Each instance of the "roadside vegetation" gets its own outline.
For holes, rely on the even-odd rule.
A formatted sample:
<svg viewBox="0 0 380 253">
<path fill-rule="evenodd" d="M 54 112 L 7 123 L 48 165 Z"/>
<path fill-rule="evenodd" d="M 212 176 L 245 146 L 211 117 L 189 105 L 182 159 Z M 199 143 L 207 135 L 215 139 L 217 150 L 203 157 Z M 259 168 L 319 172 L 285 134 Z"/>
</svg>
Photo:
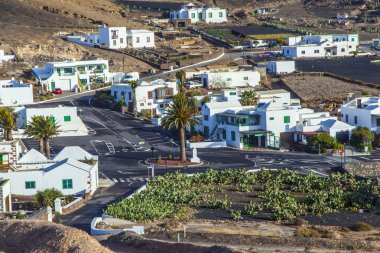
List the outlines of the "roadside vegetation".
<svg viewBox="0 0 380 253">
<path fill-rule="evenodd" d="M 106 208 L 105 213 L 112 216 L 138 222 L 144 222 L 161 220 L 167 218 L 174 218 L 180 220 L 190 220 L 199 208 L 229 210 L 232 219 L 238 220 L 258 215 L 259 217 L 277 221 L 291 221 L 298 216 L 315 215 L 342 210 L 373 209 L 379 199 L 379 189 L 372 180 L 358 180 L 351 174 L 332 174 L 324 179 L 313 174 L 305 176 L 286 169 L 278 171 L 261 170 L 255 173 L 251 173 L 243 169 L 230 169 L 221 171 L 209 170 L 204 173 L 196 173 L 192 177 L 182 173 L 168 174 L 159 177 L 154 181 L 149 182 L 145 190 L 137 194 L 132 198 L 111 204 Z M 241 195 L 246 195 L 247 199 L 241 202 Z"/>
</svg>

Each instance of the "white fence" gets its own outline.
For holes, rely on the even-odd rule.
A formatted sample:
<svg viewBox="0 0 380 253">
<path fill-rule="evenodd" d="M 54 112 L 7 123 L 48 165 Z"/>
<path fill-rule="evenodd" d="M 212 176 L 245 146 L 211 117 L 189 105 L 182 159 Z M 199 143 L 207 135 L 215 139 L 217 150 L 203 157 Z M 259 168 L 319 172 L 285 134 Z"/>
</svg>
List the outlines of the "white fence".
<svg viewBox="0 0 380 253">
<path fill-rule="evenodd" d="M 192 149 L 193 148 L 218 148 L 227 147 L 227 145 L 225 141 L 217 141 L 215 142 L 187 142 L 187 147 Z"/>
</svg>

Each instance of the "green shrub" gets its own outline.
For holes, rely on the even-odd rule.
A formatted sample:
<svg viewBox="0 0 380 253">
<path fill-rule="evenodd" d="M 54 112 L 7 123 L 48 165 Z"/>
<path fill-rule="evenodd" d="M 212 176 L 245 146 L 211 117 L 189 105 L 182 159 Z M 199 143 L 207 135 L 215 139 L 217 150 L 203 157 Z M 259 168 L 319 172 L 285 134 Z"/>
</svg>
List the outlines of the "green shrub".
<svg viewBox="0 0 380 253">
<path fill-rule="evenodd" d="M 317 230 L 316 229 L 304 226 L 300 226 L 302 227 L 297 228 L 295 232 L 295 236 L 298 237 L 307 237 L 320 238 L 321 236 L 320 232 Z"/>
<path fill-rule="evenodd" d="M 40 207 L 48 207 L 46 206 L 54 207 L 54 200 L 63 196 L 62 192 L 56 189 L 52 188 L 50 189 L 46 189 L 43 191 L 37 191 L 36 195 L 35 196 L 37 202 Z"/>
</svg>

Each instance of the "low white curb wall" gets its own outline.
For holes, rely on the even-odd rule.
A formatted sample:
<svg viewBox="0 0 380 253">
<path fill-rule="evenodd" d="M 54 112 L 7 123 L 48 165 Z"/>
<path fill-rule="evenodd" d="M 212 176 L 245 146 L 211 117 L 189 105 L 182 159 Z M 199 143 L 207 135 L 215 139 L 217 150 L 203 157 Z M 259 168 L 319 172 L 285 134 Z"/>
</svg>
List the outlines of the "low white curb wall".
<svg viewBox="0 0 380 253">
<path fill-rule="evenodd" d="M 92 220 L 91 225 L 91 235 L 100 235 L 113 234 L 117 234 L 126 231 L 130 231 L 140 235 L 144 234 L 144 226 L 132 226 L 132 228 L 128 229 L 97 229 L 96 227 L 98 223 L 103 222 L 103 218 L 101 217 L 96 217 Z"/>
<path fill-rule="evenodd" d="M 188 148 L 218 148 L 227 147 L 227 145 L 225 141 L 220 141 L 216 142 L 188 142 L 187 145 Z"/>
</svg>

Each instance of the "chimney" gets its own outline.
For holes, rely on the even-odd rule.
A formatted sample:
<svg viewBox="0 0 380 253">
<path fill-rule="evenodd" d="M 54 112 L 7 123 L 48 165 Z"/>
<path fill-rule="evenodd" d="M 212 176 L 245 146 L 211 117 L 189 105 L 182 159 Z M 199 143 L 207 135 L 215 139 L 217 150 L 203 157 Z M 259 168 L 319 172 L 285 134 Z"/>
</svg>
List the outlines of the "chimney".
<svg viewBox="0 0 380 253">
<path fill-rule="evenodd" d="M 362 99 L 357 99 L 357 108 L 361 108 L 362 106 Z"/>
</svg>

